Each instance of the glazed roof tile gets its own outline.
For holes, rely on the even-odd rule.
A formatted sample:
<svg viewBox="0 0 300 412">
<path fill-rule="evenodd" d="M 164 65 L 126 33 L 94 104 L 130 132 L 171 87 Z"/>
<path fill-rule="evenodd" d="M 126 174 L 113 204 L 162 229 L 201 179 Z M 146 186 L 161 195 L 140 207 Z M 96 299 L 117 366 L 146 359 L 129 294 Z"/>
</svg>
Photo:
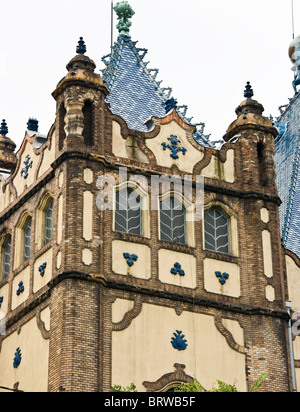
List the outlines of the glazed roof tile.
<svg viewBox="0 0 300 412">
<path fill-rule="evenodd" d="M 161 87 L 161 81 L 157 80 L 158 69 L 148 69 L 149 62 L 145 62 L 144 59 L 147 53 L 147 49 L 136 47 L 137 42 L 132 41 L 129 36 L 120 35 L 110 54 L 101 58 L 106 67 L 102 72 L 102 78 L 110 92 L 106 99 L 110 106 L 112 112 L 122 117 L 126 122 L 129 128 L 140 131 L 147 132 L 148 130 L 145 122 L 152 116 L 160 118 L 166 116 L 166 108 L 165 104 L 170 98 L 172 91 L 169 87 L 165 88 Z M 209 136 L 204 134 L 204 123 L 199 123 L 200 127 L 195 134 L 195 140 L 203 146 L 214 147 L 209 140 Z M 186 118 L 187 106 L 177 106 L 176 110 L 186 123 L 191 123 L 191 118 Z"/>
<path fill-rule="evenodd" d="M 282 201 L 280 208 L 280 217 L 282 242 L 285 247 L 300 257 L 300 95 L 298 95 L 287 108 L 277 121 L 277 125 L 281 133 L 276 140 L 275 145 L 275 158 L 277 178 L 276 179 L 279 195 Z"/>
</svg>

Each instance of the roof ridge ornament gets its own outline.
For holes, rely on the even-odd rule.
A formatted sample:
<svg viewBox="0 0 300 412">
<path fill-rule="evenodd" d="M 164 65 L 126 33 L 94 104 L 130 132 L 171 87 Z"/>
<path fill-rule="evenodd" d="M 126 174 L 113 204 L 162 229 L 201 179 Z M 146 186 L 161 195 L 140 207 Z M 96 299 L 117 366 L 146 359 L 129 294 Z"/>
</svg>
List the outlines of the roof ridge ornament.
<svg viewBox="0 0 300 412">
<path fill-rule="evenodd" d="M 1 124 L 0 133 L 1 136 L 6 137 L 6 136 L 8 133 L 8 129 L 7 124 L 5 119 L 3 119 Z"/>
<path fill-rule="evenodd" d="M 124 1 L 117 3 L 114 9 L 117 15 L 119 21 L 117 25 L 117 28 L 119 32 L 119 34 L 125 36 L 130 37 L 129 34 L 129 30 L 132 24 L 132 22 L 128 19 L 131 19 L 135 13 L 134 11 L 127 1 Z"/>
<path fill-rule="evenodd" d="M 38 131 L 39 124 L 38 126 L 38 120 L 34 118 L 29 118 L 28 122 L 27 123 L 27 130 L 35 132 L 39 132 Z"/>
<path fill-rule="evenodd" d="M 79 54 L 84 55 L 86 52 L 87 51 L 85 43 L 82 36 L 81 38 L 80 36 L 76 50 L 76 53 Z"/>
<path fill-rule="evenodd" d="M 251 85 L 249 81 L 248 81 L 244 92 L 244 96 L 245 98 L 250 99 L 254 96 L 254 93 Z"/>
</svg>

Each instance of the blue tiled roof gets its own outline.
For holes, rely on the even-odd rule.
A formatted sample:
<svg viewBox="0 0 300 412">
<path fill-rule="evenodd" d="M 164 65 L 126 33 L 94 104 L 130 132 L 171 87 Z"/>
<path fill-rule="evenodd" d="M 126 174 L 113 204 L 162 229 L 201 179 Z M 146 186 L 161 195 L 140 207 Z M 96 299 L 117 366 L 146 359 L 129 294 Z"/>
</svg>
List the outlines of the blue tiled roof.
<svg viewBox="0 0 300 412">
<path fill-rule="evenodd" d="M 277 137 L 275 144 L 275 158 L 277 178 L 277 183 L 279 195 L 282 201 L 280 208 L 280 213 L 281 233 L 283 245 L 300 257 L 300 95 L 297 95 L 296 97 L 277 121 L 277 126 L 282 133 Z"/>
<path fill-rule="evenodd" d="M 135 47 L 137 42 L 133 42 L 130 37 L 120 35 L 113 48 L 112 53 L 101 58 L 107 67 L 102 71 L 102 77 L 110 92 L 107 97 L 107 101 L 110 105 L 112 112 L 122 117 L 126 122 L 130 129 L 146 132 L 148 131 L 147 127 L 145 123 L 149 118 L 153 116 L 161 118 L 166 115 L 165 103 L 170 98 L 172 91 L 171 87 L 165 88 L 161 87 L 161 82 L 157 80 L 158 69 L 148 69 L 149 62 L 143 61 L 148 50 Z M 198 143 L 204 146 L 213 147 L 213 144 L 209 142 L 209 136 L 203 134 L 204 127 L 202 122 L 200 128 L 195 134 L 195 138 Z M 177 106 L 177 112 L 186 122 L 190 123 L 191 119 L 186 118 L 187 106 Z"/>
</svg>

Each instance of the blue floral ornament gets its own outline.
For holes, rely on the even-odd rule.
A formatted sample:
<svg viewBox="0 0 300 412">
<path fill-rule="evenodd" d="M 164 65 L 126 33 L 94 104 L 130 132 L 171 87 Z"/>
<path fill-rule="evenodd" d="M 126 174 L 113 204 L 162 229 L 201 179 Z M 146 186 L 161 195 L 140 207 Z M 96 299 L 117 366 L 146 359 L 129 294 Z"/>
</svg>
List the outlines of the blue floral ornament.
<svg viewBox="0 0 300 412">
<path fill-rule="evenodd" d="M 184 339 L 185 335 L 182 334 L 182 331 L 180 331 L 176 330 L 176 333 L 173 333 L 174 336 L 172 337 L 171 342 L 172 345 L 174 349 L 181 351 L 186 349 L 188 345 L 186 339 Z"/>
</svg>

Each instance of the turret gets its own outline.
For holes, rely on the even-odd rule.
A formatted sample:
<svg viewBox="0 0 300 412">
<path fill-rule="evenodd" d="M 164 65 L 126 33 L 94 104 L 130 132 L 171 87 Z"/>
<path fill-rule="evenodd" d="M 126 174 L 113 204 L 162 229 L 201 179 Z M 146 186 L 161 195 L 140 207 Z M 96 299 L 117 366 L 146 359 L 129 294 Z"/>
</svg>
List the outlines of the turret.
<svg viewBox="0 0 300 412">
<path fill-rule="evenodd" d="M 237 118 L 228 128 L 227 132 L 224 137 L 225 142 L 233 141 L 237 136 L 243 145 L 242 158 L 242 170 L 246 171 L 244 179 L 244 183 L 248 185 L 248 189 L 254 190 L 261 189 L 265 191 L 268 186 L 272 191 L 276 189 L 275 183 L 274 142 L 278 134 L 278 130 L 274 126 L 269 118 L 262 115 L 264 111 L 263 105 L 253 99 L 253 91 L 249 81 L 248 81 L 244 94 L 245 99 L 236 109 Z"/>
<path fill-rule="evenodd" d="M 57 106 L 59 137 L 59 149 L 65 148 L 65 138 L 68 144 L 68 148 L 75 145 L 80 147 L 84 144 L 90 146 L 93 144 L 93 132 L 95 128 L 93 124 L 95 107 L 99 104 L 99 101 L 104 100 L 108 93 L 108 90 L 99 74 L 95 73 L 96 66 L 93 60 L 86 56 L 86 46 L 81 36 L 76 49 L 76 55 L 66 66 L 68 73 L 58 84 L 55 90 L 52 94 L 57 102 Z"/>
<path fill-rule="evenodd" d="M 17 160 L 15 153 L 16 145 L 8 136 L 7 138 L 8 130 L 7 124 L 5 120 L 3 120 L 1 124 L 0 133 L 0 172 L 1 170 L 5 171 L 12 172 L 14 171 L 16 166 Z"/>
</svg>

